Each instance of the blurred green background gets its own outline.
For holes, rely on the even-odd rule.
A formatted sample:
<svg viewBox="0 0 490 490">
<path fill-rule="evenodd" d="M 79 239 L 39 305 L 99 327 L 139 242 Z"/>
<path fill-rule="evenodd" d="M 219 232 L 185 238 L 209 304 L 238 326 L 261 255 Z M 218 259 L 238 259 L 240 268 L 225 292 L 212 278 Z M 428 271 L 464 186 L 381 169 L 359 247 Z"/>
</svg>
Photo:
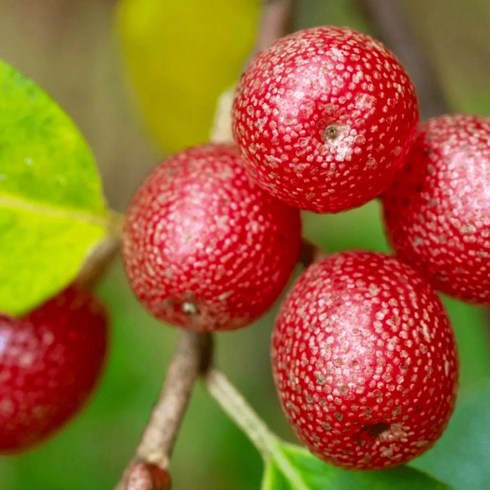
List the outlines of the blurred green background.
<svg viewBox="0 0 490 490">
<path fill-rule="evenodd" d="M 0 0 L 0 56 L 33 78 L 61 104 L 79 125 L 93 148 L 99 162 L 109 203 L 114 208 L 123 211 L 137 185 L 162 155 L 147 135 L 134 109 L 113 27 L 115 2 L 111 0 L 44 0 L 40 2 L 20 2 Z M 176 330 L 158 324 L 139 307 L 128 288 L 119 260 L 98 288 L 112 312 L 112 350 L 101 386 L 85 411 L 55 438 L 24 455 L 5 457 L 0 460 L 0 490 L 103 490 L 113 488 L 132 453 L 158 392 L 177 334 Z M 446 300 L 457 332 L 462 362 L 461 394 L 458 410 L 448 431 L 436 448 L 413 464 L 464 490 L 490 489 L 490 336 L 488 311 Z M 490 2 L 486 0 L 407 0 L 400 2 L 430 61 L 453 110 L 490 115 L 490 42 Z M 261 464 L 258 453 L 198 385 L 171 463 L 175 490 L 247 490 L 260 488 Z M 277 402 L 269 367 L 269 338 L 274 311 L 254 326 L 239 332 L 220 335 L 217 341 L 217 361 L 270 426 L 286 438 L 292 438 Z M 329 251 L 357 248 L 387 250 L 380 220 L 378 203 L 374 202 L 360 209 L 334 216 L 305 215 L 305 236 Z M 326 23 L 348 25 L 373 32 L 359 9 L 359 0 L 303 0 L 299 5 L 295 28 Z"/>
</svg>

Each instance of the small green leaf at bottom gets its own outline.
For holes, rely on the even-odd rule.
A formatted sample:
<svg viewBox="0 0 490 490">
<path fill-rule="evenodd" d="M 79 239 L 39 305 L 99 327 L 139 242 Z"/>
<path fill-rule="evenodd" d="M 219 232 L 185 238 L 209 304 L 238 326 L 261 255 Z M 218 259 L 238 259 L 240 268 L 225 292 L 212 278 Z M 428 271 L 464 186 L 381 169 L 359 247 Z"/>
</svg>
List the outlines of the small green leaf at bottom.
<svg viewBox="0 0 490 490">
<path fill-rule="evenodd" d="M 282 443 L 279 448 L 280 460 L 275 455 L 267 462 L 263 479 L 261 490 L 394 490 L 452 490 L 449 486 L 421 472 L 405 466 L 379 471 L 363 471 L 345 470 L 326 464 L 312 455 L 306 450 L 300 447 Z M 295 483 L 290 482 L 293 474 Z"/>
<path fill-rule="evenodd" d="M 438 443 L 433 449 L 414 461 L 413 466 L 424 471 L 429 471 L 440 478 L 450 482 L 456 489 L 465 490 L 490 490 L 490 383 L 487 382 L 462 395 L 448 428 Z"/>
</svg>

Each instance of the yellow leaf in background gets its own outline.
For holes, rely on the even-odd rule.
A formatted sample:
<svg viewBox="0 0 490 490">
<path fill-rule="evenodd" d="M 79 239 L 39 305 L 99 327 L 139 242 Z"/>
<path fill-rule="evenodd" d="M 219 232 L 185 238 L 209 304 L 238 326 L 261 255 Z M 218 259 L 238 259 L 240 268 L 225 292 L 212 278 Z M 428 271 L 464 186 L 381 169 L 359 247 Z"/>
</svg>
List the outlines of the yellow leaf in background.
<svg viewBox="0 0 490 490">
<path fill-rule="evenodd" d="M 165 151 L 173 152 L 208 140 L 218 96 L 238 79 L 243 67 L 253 47 L 261 4 L 260 0 L 120 0 L 117 19 L 126 64 L 147 126 Z"/>
</svg>

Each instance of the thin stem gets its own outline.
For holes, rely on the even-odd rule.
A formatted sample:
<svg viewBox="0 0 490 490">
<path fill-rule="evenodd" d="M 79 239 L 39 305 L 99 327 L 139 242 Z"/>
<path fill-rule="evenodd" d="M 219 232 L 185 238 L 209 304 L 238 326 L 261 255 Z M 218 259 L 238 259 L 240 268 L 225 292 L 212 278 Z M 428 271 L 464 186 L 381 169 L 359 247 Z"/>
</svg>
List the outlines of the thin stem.
<svg viewBox="0 0 490 490">
<path fill-rule="evenodd" d="M 134 465 L 140 463 L 157 466 L 163 470 L 167 469 L 181 423 L 190 399 L 194 383 L 202 369 L 206 367 L 211 355 L 211 336 L 190 331 L 182 331 L 175 351 L 169 366 L 161 392 L 132 460 L 126 469 L 123 480 L 117 488 L 131 490 L 124 482 Z"/>
<path fill-rule="evenodd" d="M 253 52 L 245 64 L 246 67 L 254 55 L 273 44 L 279 38 L 288 32 L 291 23 L 294 0 L 263 0 L 263 7 L 255 47 Z M 211 133 L 211 140 L 214 142 L 224 142 L 228 143 L 233 141 L 231 118 L 234 88 L 221 94 L 220 98 L 218 99 Z"/>
<path fill-rule="evenodd" d="M 122 231 L 123 216 L 110 210 L 108 222 L 108 236 L 101 244 L 98 248 L 94 250 L 88 258 L 77 276 L 76 281 L 79 285 L 89 289 L 93 288 L 104 275 L 119 251 Z"/>
<path fill-rule="evenodd" d="M 211 368 L 203 377 L 204 383 L 208 391 L 230 417 L 242 430 L 249 438 L 254 445 L 260 452 L 265 460 L 268 460 L 274 452 L 277 445 L 277 438 L 259 417 L 255 411 L 251 408 L 243 397 L 230 382 L 222 372 L 215 368 Z"/>
<path fill-rule="evenodd" d="M 219 404 L 225 412 L 248 437 L 261 454 L 265 463 L 273 460 L 274 464 L 281 470 L 295 490 L 308 490 L 308 489 L 301 477 L 285 456 L 281 449 L 278 437 L 274 434 L 222 372 L 215 368 L 210 368 L 203 376 L 204 383 L 208 391 L 211 395 Z"/>
</svg>

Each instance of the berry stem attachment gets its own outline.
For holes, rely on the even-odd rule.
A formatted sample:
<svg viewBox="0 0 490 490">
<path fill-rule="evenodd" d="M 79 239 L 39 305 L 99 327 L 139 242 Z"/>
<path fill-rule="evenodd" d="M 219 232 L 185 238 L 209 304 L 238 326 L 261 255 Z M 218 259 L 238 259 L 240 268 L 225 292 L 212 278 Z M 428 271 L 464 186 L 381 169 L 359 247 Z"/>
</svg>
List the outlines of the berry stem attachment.
<svg viewBox="0 0 490 490">
<path fill-rule="evenodd" d="M 308 240 L 303 238 L 302 242 L 300 255 L 299 262 L 306 268 L 308 267 L 322 258 L 326 256 L 326 253 L 324 252 L 317 246 Z"/>
<path fill-rule="evenodd" d="M 218 403 L 224 411 L 247 436 L 260 453 L 265 463 L 272 460 L 286 477 L 293 488 L 297 490 L 309 490 L 296 470 L 282 452 L 280 439 L 276 436 L 259 416 L 250 406 L 244 398 L 221 371 L 214 367 L 206 371 L 202 378 L 209 393 Z"/>
<path fill-rule="evenodd" d="M 122 227 L 124 216 L 114 211 L 110 211 L 107 220 L 108 236 L 89 256 L 78 275 L 76 279 L 77 284 L 87 289 L 91 289 L 96 286 L 99 281 L 105 274 L 107 270 L 119 252 Z"/>
<path fill-rule="evenodd" d="M 292 21 L 294 6 L 294 0 L 263 0 L 262 11 L 258 28 L 257 38 L 253 52 L 251 54 L 247 64 L 254 55 L 273 44 L 279 38 L 286 34 L 290 29 Z M 229 143 L 233 142 L 231 126 L 231 118 L 232 106 L 235 88 L 223 92 L 217 102 L 213 125 L 211 132 L 211 141 L 218 143 Z"/>
<path fill-rule="evenodd" d="M 194 383 L 200 372 L 206 369 L 211 357 L 212 349 L 212 337 L 208 334 L 203 334 L 190 331 L 182 331 L 174 354 L 167 371 L 166 378 L 158 399 L 134 456 L 124 473 L 123 481 L 115 488 L 119 490 L 134 490 L 126 482 L 134 466 L 142 463 L 151 466 L 155 466 L 166 471 L 181 424 L 190 399 Z"/>
</svg>

